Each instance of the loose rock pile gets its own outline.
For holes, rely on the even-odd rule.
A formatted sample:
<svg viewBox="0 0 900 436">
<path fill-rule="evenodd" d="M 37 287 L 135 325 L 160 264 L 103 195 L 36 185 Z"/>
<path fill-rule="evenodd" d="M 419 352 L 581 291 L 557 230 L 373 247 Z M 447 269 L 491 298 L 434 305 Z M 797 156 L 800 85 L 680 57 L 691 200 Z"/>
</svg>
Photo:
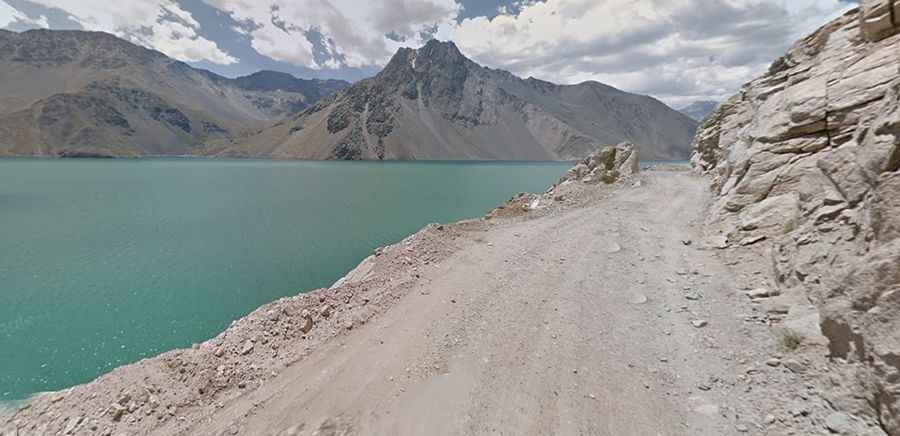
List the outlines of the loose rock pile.
<svg viewBox="0 0 900 436">
<path fill-rule="evenodd" d="M 893 0 L 863 0 L 860 7 L 840 17 L 794 45 L 786 55 L 772 64 L 768 73 L 744 86 L 741 92 L 721 105 L 702 125 L 695 140 L 693 161 L 698 169 L 711 175 L 717 198 L 708 223 L 726 238 L 722 245 L 748 245 L 766 241 L 773 243 L 773 262 L 780 291 L 804 293 L 821 311 L 821 330 L 828 339 L 830 356 L 837 363 L 828 387 L 834 407 L 851 415 L 849 434 L 900 434 L 900 2 Z M 843 426 L 831 423 L 828 428 Z"/>
</svg>

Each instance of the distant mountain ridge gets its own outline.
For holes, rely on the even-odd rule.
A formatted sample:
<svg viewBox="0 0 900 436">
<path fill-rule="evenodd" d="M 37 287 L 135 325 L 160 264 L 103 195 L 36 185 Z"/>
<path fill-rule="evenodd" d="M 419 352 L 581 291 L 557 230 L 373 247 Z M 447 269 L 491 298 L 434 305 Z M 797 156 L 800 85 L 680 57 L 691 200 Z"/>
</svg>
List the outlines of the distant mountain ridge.
<svg viewBox="0 0 900 436">
<path fill-rule="evenodd" d="M 377 76 L 352 84 L 337 80 L 301 80 L 283 72 L 263 71 L 233 79 L 196 68 L 102 32 L 31 30 L 23 33 L 0 31 L 0 155 L 94 156 L 199 155 L 290 159 L 457 159 L 564 160 L 581 158 L 603 145 L 627 141 L 640 145 L 642 159 L 686 159 L 697 123 L 652 97 L 627 93 L 594 81 L 573 85 L 558 85 L 532 78 L 522 79 L 506 71 L 483 67 L 464 56 L 452 42 L 431 41 L 419 49 L 401 48 Z"/>
<path fill-rule="evenodd" d="M 678 110 L 686 115 L 699 122 L 702 122 L 719 104 L 719 102 L 708 100 L 701 101 L 697 101 L 679 109 Z"/>
<path fill-rule="evenodd" d="M 282 73 L 265 71 L 233 80 L 174 60 L 160 53 L 100 32 L 31 30 L 21 33 L 0 31 L 0 155 L 103 155 L 120 156 L 200 154 L 208 140 L 241 137 L 270 125 L 283 117 L 303 110 L 324 96 L 350 84 L 339 80 L 304 80 Z"/>
<path fill-rule="evenodd" d="M 463 55 L 453 43 L 432 40 L 420 49 L 401 48 L 377 76 L 359 82 L 322 100 L 299 114 L 253 136 L 233 142 L 219 142 L 209 152 L 217 155 L 315 159 L 505 159 L 513 160 L 574 159 L 582 157 L 602 145 L 628 141 L 640 144 L 643 159 L 686 159 L 697 123 L 653 98 L 624 92 L 594 81 L 575 85 L 559 85 L 531 78 L 521 79 L 508 72 L 483 67 Z"/>
</svg>

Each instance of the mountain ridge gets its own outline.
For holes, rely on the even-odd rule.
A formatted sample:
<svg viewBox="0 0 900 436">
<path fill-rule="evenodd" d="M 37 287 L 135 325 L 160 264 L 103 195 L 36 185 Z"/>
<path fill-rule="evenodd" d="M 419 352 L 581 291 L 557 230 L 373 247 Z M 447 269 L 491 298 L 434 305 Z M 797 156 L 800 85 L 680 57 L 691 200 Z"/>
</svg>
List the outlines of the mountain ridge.
<svg viewBox="0 0 900 436">
<path fill-rule="evenodd" d="M 696 101 L 686 106 L 676 109 L 700 123 L 719 105 L 719 102 L 710 100 L 703 100 L 699 101 Z"/>
<path fill-rule="evenodd" d="M 400 48 L 379 74 L 352 84 L 338 80 L 300 79 L 286 73 L 265 70 L 232 79 L 195 67 L 103 32 L 40 30 L 0 33 L 0 155 L 96 156 L 192 155 L 289 159 L 406 159 L 565 160 L 580 158 L 601 145 L 628 141 L 641 145 L 642 159 L 686 159 L 697 123 L 650 96 L 631 94 L 593 80 L 565 86 L 533 78 L 523 79 L 507 71 L 485 67 L 466 57 L 452 42 L 430 41 L 419 49 Z"/>
<path fill-rule="evenodd" d="M 215 155 L 313 159 L 459 159 L 564 160 L 580 158 L 601 145 L 628 141 L 641 145 L 643 159 L 687 159 L 696 123 L 652 97 L 628 93 L 598 82 L 587 82 L 575 85 L 560 85 L 534 78 L 522 79 L 507 71 L 484 67 L 463 55 L 454 43 L 432 40 L 419 49 L 400 48 L 377 76 L 357 82 L 281 123 L 246 139 L 231 143 L 219 143 L 211 153 Z"/>
<path fill-rule="evenodd" d="M 209 139 L 246 136 L 310 105 L 325 95 L 350 84 L 342 81 L 305 80 L 282 74 L 280 89 L 254 87 L 255 78 L 251 75 L 232 79 L 172 59 L 157 51 L 140 46 L 103 32 L 37 29 L 23 32 L 0 32 L 0 119 L 0 155 L 98 155 L 121 156 L 200 154 Z"/>
</svg>

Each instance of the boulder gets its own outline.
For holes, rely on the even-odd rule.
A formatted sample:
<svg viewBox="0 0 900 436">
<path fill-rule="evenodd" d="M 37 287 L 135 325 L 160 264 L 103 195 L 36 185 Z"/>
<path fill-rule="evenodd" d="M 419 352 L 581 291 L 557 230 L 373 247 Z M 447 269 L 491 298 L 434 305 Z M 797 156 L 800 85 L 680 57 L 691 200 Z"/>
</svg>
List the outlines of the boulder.
<svg viewBox="0 0 900 436">
<path fill-rule="evenodd" d="M 301 319 L 300 330 L 305 334 L 312 330 L 314 324 L 314 320 L 312 314 L 308 310 L 304 310 L 301 314 Z"/>
</svg>

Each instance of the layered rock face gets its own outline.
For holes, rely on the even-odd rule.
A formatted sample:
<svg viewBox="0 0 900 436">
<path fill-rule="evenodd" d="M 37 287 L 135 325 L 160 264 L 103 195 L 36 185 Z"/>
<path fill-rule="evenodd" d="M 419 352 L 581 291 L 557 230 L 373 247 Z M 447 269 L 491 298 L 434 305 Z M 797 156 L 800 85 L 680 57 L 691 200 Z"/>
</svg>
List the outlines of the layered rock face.
<svg viewBox="0 0 900 436">
<path fill-rule="evenodd" d="M 602 145 L 628 141 L 640 144 L 642 159 L 687 159 L 697 122 L 650 97 L 627 93 L 596 82 L 587 82 L 575 85 L 559 85 L 531 78 L 521 79 L 508 72 L 484 67 L 465 57 L 453 43 L 433 40 L 418 49 L 401 48 L 377 76 L 360 82 L 322 101 L 295 117 L 237 143 L 223 145 L 222 155 L 315 159 L 452 159 L 559 160 L 580 159 Z"/>
<path fill-rule="evenodd" d="M 773 242 L 773 264 L 779 285 L 787 292 L 805 292 L 810 301 L 819 307 L 822 333 L 829 339 L 829 352 L 842 376 L 835 376 L 830 387 L 834 406 L 856 416 L 868 428 L 900 436 L 900 1 L 863 0 L 860 6 L 795 44 L 786 55 L 773 63 L 767 74 L 751 82 L 709 116 L 701 126 L 693 145 L 695 167 L 712 175 L 716 201 L 711 210 L 710 224 L 726 233 L 730 244 L 747 244 L 767 239 Z"/>
</svg>

